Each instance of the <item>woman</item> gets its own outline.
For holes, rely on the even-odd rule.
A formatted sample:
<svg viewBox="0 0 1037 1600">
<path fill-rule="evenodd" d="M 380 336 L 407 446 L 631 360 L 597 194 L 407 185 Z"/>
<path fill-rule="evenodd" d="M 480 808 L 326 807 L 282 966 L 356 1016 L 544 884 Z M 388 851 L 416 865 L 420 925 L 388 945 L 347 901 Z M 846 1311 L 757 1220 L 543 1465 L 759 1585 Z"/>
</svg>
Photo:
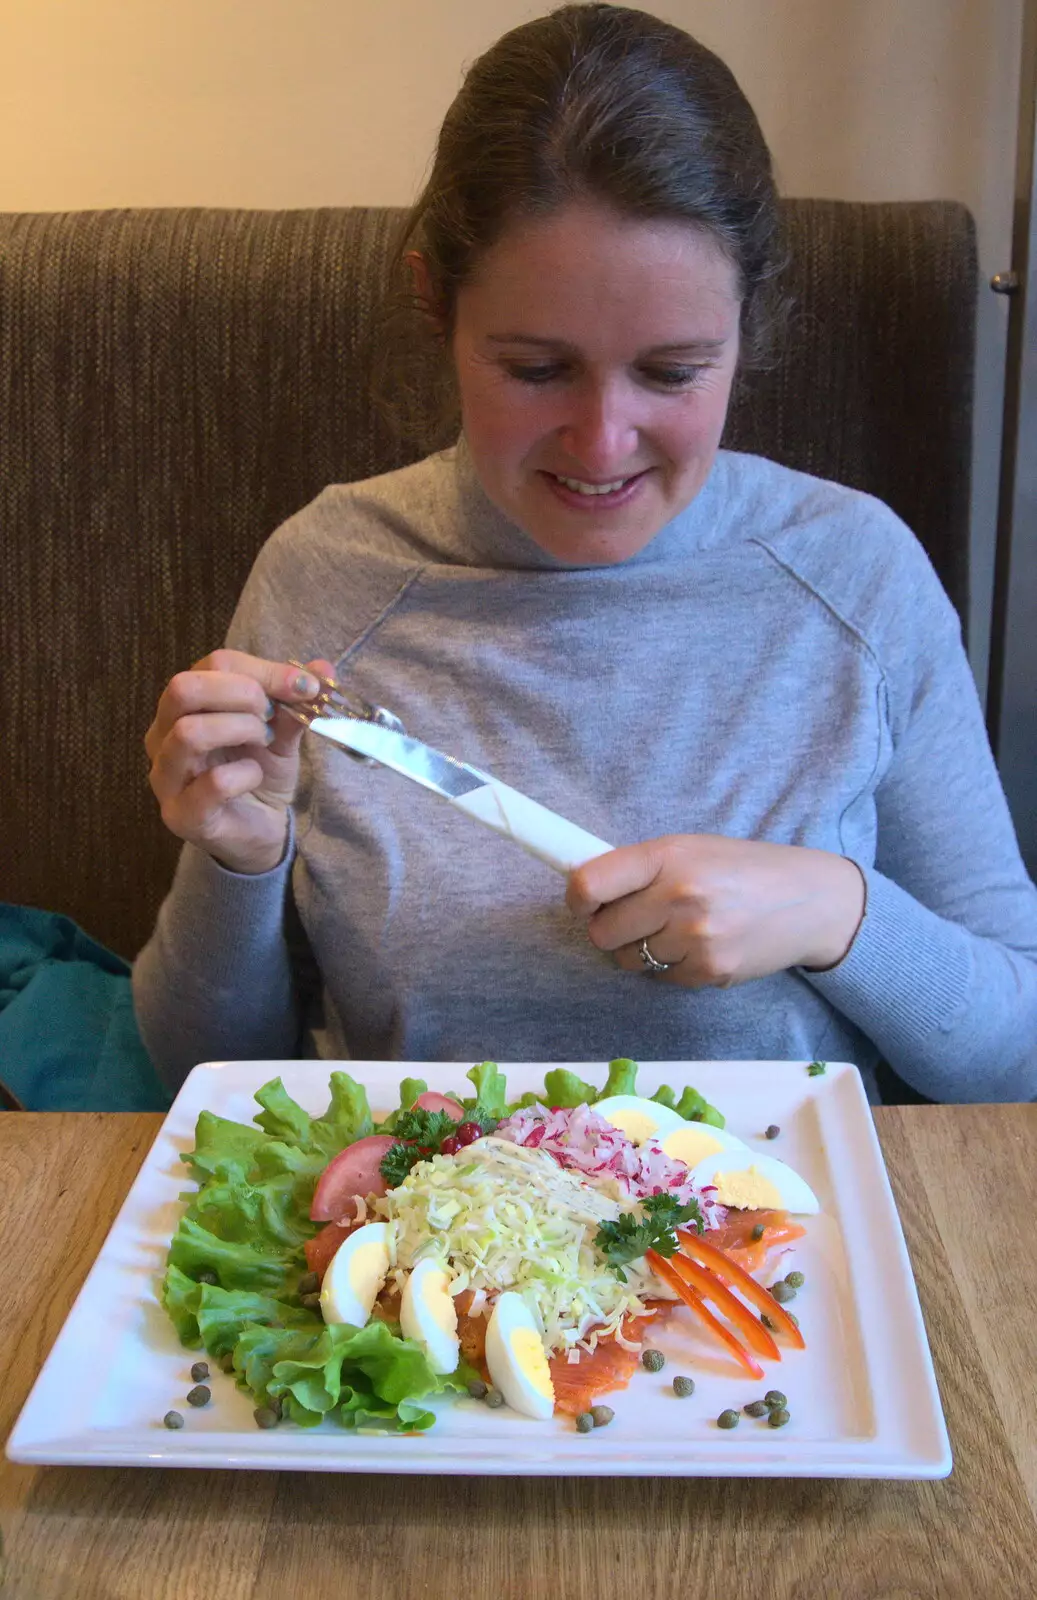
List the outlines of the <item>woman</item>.
<svg viewBox="0 0 1037 1600">
<path fill-rule="evenodd" d="M 200 1059 L 300 1054 L 427 1060 L 557 1060 L 822 1057 L 857 1061 L 872 1094 L 879 1057 L 931 1099 L 1019 1099 L 1037 1096 L 1037 896 L 1019 857 L 954 614 L 915 538 L 873 498 L 719 447 L 732 384 L 765 346 L 778 261 L 776 200 L 768 152 L 752 112 L 724 64 L 678 29 L 634 10 L 569 6 L 510 32 L 476 63 L 443 124 L 435 166 L 400 249 L 456 387 L 463 433 L 455 445 L 367 484 L 332 487 L 275 533 L 255 563 L 224 648 L 171 680 L 146 739 L 163 820 L 186 844 L 172 891 L 133 975 L 141 1032 L 170 1085 Z M 287 662 L 298 655 L 398 715 L 409 732 L 482 768 L 619 847 L 572 872 L 563 896 L 551 872 L 388 771 L 358 765 L 302 730 L 285 709 L 317 688 Z M 298 945 L 316 957 L 320 1016 L 308 999 Z"/>
</svg>

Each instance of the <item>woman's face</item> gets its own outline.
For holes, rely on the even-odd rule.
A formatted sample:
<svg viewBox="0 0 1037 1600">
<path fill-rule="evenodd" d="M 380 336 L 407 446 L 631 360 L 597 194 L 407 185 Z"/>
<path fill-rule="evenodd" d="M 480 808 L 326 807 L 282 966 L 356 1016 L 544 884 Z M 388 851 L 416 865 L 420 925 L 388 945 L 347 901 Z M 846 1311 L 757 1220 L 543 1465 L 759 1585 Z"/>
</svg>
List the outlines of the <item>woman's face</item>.
<svg viewBox="0 0 1037 1600">
<path fill-rule="evenodd" d="M 694 498 L 710 471 L 719 445 L 737 361 L 740 310 L 735 269 L 706 234 L 684 223 L 631 221 L 597 205 L 580 203 L 542 220 L 515 225 L 482 259 L 474 276 L 458 294 L 453 345 L 465 433 L 481 483 L 493 503 L 549 554 L 574 565 L 616 563 L 633 555 Z"/>
</svg>

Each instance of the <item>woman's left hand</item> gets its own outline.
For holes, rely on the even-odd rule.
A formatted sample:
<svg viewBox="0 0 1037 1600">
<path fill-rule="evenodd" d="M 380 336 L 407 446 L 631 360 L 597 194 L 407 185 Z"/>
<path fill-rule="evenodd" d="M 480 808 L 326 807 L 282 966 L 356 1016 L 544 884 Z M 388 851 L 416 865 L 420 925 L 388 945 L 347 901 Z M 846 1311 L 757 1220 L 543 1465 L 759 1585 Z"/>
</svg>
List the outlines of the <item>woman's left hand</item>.
<svg viewBox="0 0 1037 1600">
<path fill-rule="evenodd" d="M 822 970 L 835 965 L 847 954 L 863 918 L 866 886 L 860 869 L 848 858 L 818 849 L 702 834 L 670 836 L 619 848 L 587 863 L 569 875 L 566 901 L 575 915 L 587 918 L 590 941 L 629 971 L 644 971 L 639 945 L 645 939 L 652 957 L 671 966 L 660 979 L 688 987 L 727 987 L 797 966 Z"/>
</svg>

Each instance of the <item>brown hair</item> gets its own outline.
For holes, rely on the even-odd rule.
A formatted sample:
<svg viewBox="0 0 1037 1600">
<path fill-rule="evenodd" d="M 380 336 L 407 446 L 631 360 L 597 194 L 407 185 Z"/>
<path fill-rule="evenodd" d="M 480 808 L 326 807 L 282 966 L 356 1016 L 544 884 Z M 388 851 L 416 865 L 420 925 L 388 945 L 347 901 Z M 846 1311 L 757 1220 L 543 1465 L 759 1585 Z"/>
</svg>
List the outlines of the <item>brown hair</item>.
<svg viewBox="0 0 1037 1600">
<path fill-rule="evenodd" d="M 727 65 L 685 31 L 644 12 L 600 3 L 570 4 L 510 30 L 473 63 L 442 124 L 432 171 L 397 240 L 381 323 L 376 395 L 400 434 L 431 450 L 453 441 L 459 425 L 449 347 L 458 294 L 480 258 L 517 219 L 547 216 L 577 199 L 597 201 L 630 218 L 682 220 L 711 234 L 737 269 L 742 300 L 740 367 L 762 366 L 783 316 L 774 281 L 784 262 L 779 242 L 779 209 L 770 155 L 754 113 Z M 427 303 L 415 296 L 404 258 L 413 249 L 425 258 L 439 329 L 439 358 L 433 367 L 433 416 L 428 414 L 428 384 L 418 393 L 406 383 L 407 353 L 437 337 Z"/>
</svg>

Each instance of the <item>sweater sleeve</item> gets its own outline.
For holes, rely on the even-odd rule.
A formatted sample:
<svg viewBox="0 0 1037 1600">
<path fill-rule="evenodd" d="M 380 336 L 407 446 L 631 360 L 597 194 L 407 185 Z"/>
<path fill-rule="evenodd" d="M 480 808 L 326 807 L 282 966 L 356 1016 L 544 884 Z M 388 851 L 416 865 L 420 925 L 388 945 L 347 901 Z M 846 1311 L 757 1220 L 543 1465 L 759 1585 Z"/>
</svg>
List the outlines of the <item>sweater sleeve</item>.
<svg viewBox="0 0 1037 1600">
<path fill-rule="evenodd" d="M 987 737 L 974 681 L 961 641 L 957 616 L 919 550 L 914 583 L 899 608 L 901 643 L 888 647 L 883 669 L 893 753 L 876 793 L 877 841 L 875 867 L 865 869 L 868 895 L 866 917 L 846 958 L 833 970 L 802 975 L 869 1036 L 902 1079 L 933 1100 L 955 1102 L 1027 1101 L 1037 1099 L 1037 892 L 1025 869 Z"/>
<path fill-rule="evenodd" d="M 186 843 L 151 937 L 133 964 L 132 989 L 139 1031 L 160 1076 L 174 1092 L 196 1063 L 216 1059 L 291 1058 L 300 1054 L 302 1022 L 286 928 L 295 846 L 295 820 L 290 811 L 288 839 L 282 863 L 267 873 L 252 875 L 230 872 L 199 848 Z M 279 601 L 278 575 L 291 555 L 284 550 L 292 523 L 287 524 L 264 545 L 246 583 L 227 634 L 226 645 L 267 659 L 284 660 L 293 654 L 290 619 Z"/>
<path fill-rule="evenodd" d="M 176 1091 L 196 1063 L 209 1060 L 295 1057 L 299 1052 L 300 1024 L 285 934 L 285 904 L 295 843 L 292 829 L 284 860 L 270 872 L 251 876 L 233 873 L 189 843 L 183 849 L 171 889 L 161 908 L 153 934 L 135 962 L 132 973 L 133 998 L 140 1034 L 165 1086 Z"/>
</svg>

